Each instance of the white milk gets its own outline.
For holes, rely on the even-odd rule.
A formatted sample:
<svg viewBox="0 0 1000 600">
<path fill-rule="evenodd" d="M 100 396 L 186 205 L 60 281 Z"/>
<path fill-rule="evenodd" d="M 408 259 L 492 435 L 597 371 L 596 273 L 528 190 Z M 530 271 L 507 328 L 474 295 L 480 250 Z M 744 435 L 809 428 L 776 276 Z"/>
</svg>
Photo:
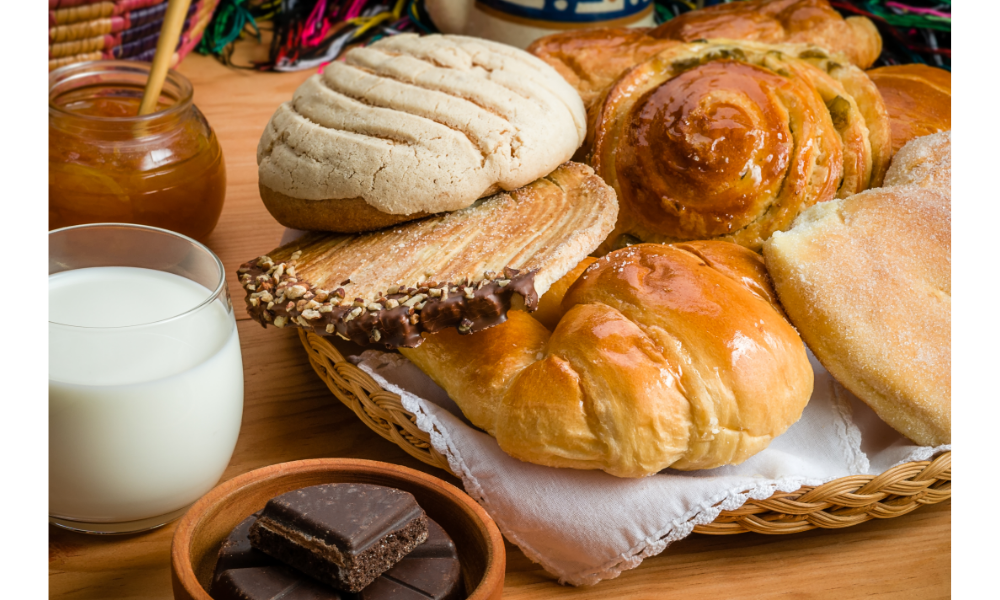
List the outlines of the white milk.
<svg viewBox="0 0 1000 600">
<path fill-rule="evenodd" d="M 219 298 L 188 315 L 171 318 L 199 305 L 211 295 L 211 291 L 188 279 L 165 272 L 129 267 L 94 267 L 55 274 L 49 277 L 49 511 L 53 517 L 94 523 L 131 521 L 159 516 L 183 508 L 208 491 L 222 475 L 234 450 L 241 422 L 243 399 L 242 358 L 234 319 Z"/>
</svg>

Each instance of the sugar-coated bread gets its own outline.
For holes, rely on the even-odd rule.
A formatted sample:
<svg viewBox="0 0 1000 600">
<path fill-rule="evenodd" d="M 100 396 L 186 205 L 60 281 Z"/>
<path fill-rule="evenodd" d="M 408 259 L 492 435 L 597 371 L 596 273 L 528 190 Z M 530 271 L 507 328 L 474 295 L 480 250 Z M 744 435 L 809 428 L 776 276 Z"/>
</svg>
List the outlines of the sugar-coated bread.
<svg viewBox="0 0 1000 600">
<path fill-rule="evenodd" d="M 889 114 L 892 134 L 892 152 L 897 152 L 908 142 L 915 138 L 951 129 L 951 72 L 922 64 L 888 65 L 866 72 L 877 86 L 882 96 Z"/>
<path fill-rule="evenodd" d="M 570 158 L 585 138 L 586 116 L 580 96 L 549 65 L 522 50 L 486 40 L 458 36 L 402 34 L 351 51 L 299 86 L 292 99 L 279 107 L 265 129 L 258 146 L 259 185 L 266 204 L 278 220 L 287 226 L 304 229 L 355 232 L 439 212 L 458 210 L 496 191 L 517 189 L 545 175 Z"/>
<path fill-rule="evenodd" d="M 885 179 L 885 186 L 916 185 L 927 188 L 934 188 L 949 196 L 951 192 L 951 130 L 939 133 L 916 138 L 906 143 L 900 151 L 895 154 Z"/>
<path fill-rule="evenodd" d="M 786 312 L 814 354 L 839 382 L 868 404 L 888 424 L 919 444 L 932 445 L 951 443 L 951 298 L 951 230 L 950 197 L 937 190 L 909 185 L 874 189 L 854 196 L 817 205 L 800 215 L 789 231 L 775 233 L 762 248 L 767 267 Z"/>
<path fill-rule="evenodd" d="M 428 336 L 419 348 L 400 350 L 449 393 L 472 423 L 492 434 L 505 452 L 521 460 L 548 466 L 601 470 L 620 477 L 645 477 L 668 467 L 690 470 L 740 463 L 761 450 L 799 418 L 811 394 L 814 376 L 801 340 L 776 307 L 762 259 L 757 254 L 728 242 L 696 242 L 672 245 L 643 244 L 616 251 L 592 263 L 569 285 L 579 268 L 554 285 L 543 301 L 559 308 L 547 311 L 546 323 L 556 322 L 552 331 L 527 313 L 512 310 L 506 323 L 467 337 L 447 330 Z"/>
</svg>

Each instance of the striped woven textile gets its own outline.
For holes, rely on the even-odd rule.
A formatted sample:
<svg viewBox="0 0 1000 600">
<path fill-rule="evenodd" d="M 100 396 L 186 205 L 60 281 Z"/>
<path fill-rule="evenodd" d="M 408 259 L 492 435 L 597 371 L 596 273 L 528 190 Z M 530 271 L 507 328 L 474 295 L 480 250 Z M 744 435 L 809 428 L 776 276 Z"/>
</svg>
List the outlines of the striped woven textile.
<svg viewBox="0 0 1000 600">
<path fill-rule="evenodd" d="M 73 63 L 88 60 L 111 59 L 152 60 L 167 5 L 166 0 L 49 0 L 49 70 Z M 219 0 L 194 0 L 191 5 L 173 61 L 174 66 L 197 45 L 217 5 Z"/>
</svg>

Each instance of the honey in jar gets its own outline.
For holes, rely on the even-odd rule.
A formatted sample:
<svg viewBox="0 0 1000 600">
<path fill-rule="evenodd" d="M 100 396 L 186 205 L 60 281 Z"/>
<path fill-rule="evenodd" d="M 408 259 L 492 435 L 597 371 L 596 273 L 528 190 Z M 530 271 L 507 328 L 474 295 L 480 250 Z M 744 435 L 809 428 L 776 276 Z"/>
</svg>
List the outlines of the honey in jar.
<svg viewBox="0 0 1000 600">
<path fill-rule="evenodd" d="M 225 166 L 219 141 L 202 114 L 192 102 L 192 87 L 187 78 L 170 70 L 154 113 L 137 116 L 150 64 L 130 61 L 93 61 L 65 66 L 50 74 L 49 109 L 49 228 L 54 229 L 80 224 L 104 222 L 132 223 L 162 227 L 203 241 L 216 226 L 224 203 L 226 183 Z"/>
</svg>

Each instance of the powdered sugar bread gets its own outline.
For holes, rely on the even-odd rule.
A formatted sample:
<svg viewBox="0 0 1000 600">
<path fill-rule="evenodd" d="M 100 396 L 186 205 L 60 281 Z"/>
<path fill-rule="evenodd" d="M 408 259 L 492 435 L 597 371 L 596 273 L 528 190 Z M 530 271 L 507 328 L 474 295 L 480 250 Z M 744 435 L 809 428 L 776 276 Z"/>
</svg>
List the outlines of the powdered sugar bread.
<svg viewBox="0 0 1000 600">
<path fill-rule="evenodd" d="M 289 102 L 282 104 L 269 121 L 258 146 L 259 183 L 264 202 L 283 225 L 300 229 L 346 231 L 368 230 L 429 214 L 466 208 L 477 199 L 502 190 L 514 190 L 547 174 L 572 156 L 586 135 L 586 119 L 581 97 L 547 63 L 519 49 L 480 39 L 446 35 L 419 36 L 407 34 L 386 38 L 366 47 L 351 49 L 343 62 L 334 62 L 302 84 Z"/>
<path fill-rule="evenodd" d="M 951 130 L 913 139 L 904 145 L 893 158 L 885 179 L 885 186 L 915 185 L 936 188 L 950 196 L 951 190 Z"/>
<path fill-rule="evenodd" d="M 872 407 L 881 418 L 898 431 L 922 445 L 950 444 L 951 406 L 951 264 L 950 196 L 938 190 L 910 185 L 872 189 L 850 197 L 818 204 L 799 215 L 789 231 L 775 233 L 762 248 L 768 271 L 787 314 L 815 355 L 837 380 Z"/>
</svg>

